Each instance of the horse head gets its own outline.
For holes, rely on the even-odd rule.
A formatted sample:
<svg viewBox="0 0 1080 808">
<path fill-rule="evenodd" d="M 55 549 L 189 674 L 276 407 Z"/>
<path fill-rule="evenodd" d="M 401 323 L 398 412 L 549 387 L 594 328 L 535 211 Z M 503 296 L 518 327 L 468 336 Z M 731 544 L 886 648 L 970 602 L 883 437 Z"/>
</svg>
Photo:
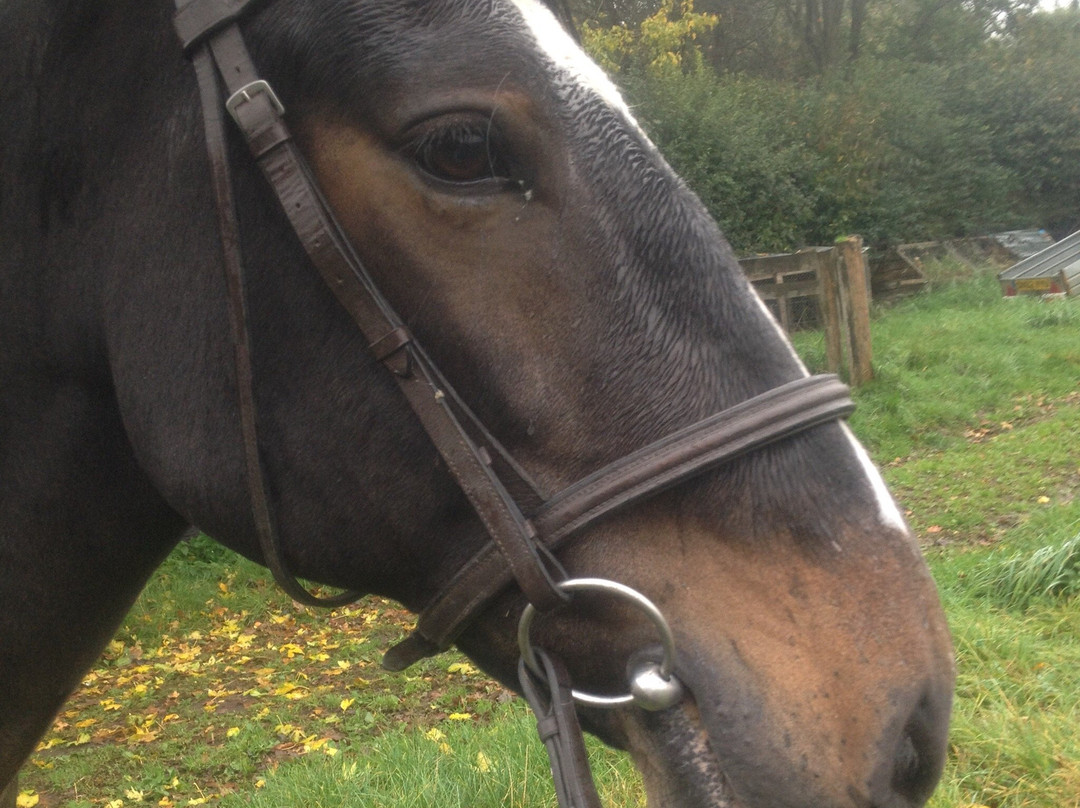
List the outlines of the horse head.
<svg viewBox="0 0 1080 808">
<path fill-rule="evenodd" d="M 280 98 L 298 145 L 344 233 L 384 295 L 468 406 L 542 492 L 553 492 L 677 430 L 808 374 L 751 288 L 716 225 L 651 144 L 610 82 L 537 0 L 277 0 L 259 4 L 239 21 L 255 63 Z M 591 523 L 558 551 L 569 574 L 611 578 L 643 592 L 663 611 L 674 633 L 683 699 L 668 710 L 582 710 L 583 721 L 605 741 L 630 751 L 644 774 L 650 806 L 889 808 L 923 805 L 941 773 L 953 675 L 950 640 L 934 587 L 913 536 L 866 454 L 843 424 L 830 421 L 770 444 Z M 420 611 L 486 541 L 475 513 L 367 341 L 316 274 L 244 145 L 234 136 L 230 153 L 244 255 L 260 446 L 286 562 L 300 575 L 326 583 L 382 593 Z M 131 457 L 168 509 L 252 558 L 261 558 L 246 489 L 218 235 L 193 78 L 153 4 L 118 4 L 96 12 L 94 42 L 125 29 L 134 44 L 120 62 L 153 61 L 159 67 L 130 88 L 128 128 L 114 138 L 103 186 L 112 190 L 91 231 L 100 273 L 101 349 Z M 534 641 L 564 659 L 577 686 L 604 693 L 624 689 L 628 661 L 655 654 L 656 633 L 634 609 L 586 596 L 534 621 Z M 521 594 L 511 587 L 489 602 L 456 642 L 493 676 L 514 683 Z"/>
</svg>

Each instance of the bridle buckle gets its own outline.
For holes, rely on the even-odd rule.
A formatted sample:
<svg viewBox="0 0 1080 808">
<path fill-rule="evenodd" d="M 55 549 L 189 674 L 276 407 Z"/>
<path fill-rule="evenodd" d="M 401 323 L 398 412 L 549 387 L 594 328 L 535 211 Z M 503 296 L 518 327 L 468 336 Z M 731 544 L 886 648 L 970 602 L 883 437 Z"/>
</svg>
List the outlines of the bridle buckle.
<svg viewBox="0 0 1080 808">
<path fill-rule="evenodd" d="M 242 105 L 251 102 L 257 95 L 264 95 L 278 116 L 283 116 L 285 111 L 284 106 L 269 83 L 261 79 L 257 79 L 243 86 L 230 95 L 225 104 L 226 109 L 237 124 L 241 124 L 236 110 Z"/>
</svg>

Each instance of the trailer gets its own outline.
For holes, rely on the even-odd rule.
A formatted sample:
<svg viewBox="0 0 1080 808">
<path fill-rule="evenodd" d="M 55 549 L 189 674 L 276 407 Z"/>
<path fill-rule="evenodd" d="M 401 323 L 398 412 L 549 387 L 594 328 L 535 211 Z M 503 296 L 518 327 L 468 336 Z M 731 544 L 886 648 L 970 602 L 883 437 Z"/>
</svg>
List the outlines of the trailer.
<svg viewBox="0 0 1080 808">
<path fill-rule="evenodd" d="M 1010 298 L 1019 295 L 1080 295 L 1080 230 L 1058 242 L 1020 261 L 1002 272 L 998 276 L 1003 295 Z"/>
</svg>

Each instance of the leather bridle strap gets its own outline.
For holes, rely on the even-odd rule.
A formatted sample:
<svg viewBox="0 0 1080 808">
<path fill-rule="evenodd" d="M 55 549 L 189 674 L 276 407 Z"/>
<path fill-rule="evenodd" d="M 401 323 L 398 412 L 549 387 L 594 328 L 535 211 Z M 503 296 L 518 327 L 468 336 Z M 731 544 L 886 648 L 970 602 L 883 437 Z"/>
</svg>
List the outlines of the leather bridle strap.
<svg viewBox="0 0 1080 808">
<path fill-rule="evenodd" d="M 553 495 L 531 516 L 546 549 L 555 551 L 571 536 L 603 516 L 745 454 L 818 425 L 850 415 L 854 408 L 847 386 L 834 375 L 824 374 L 802 378 L 775 388 L 678 431 L 621 458 Z M 511 582 L 496 547 L 489 543 L 466 564 L 425 608 L 413 633 L 385 654 L 383 666 L 391 670 L 401 670 L 421 658 L 445 650 L 486 604 Z"/>
<path fill-rule="evenodd" d="M 314 265 L 370 343 L 376 356 L 393 371 L 395 379 L 487 531 L 501 550 L 523 592 L 538 608 L 549 609 L 565 601 L 535 544 L 536 532 L 492 468 L 490 454 L 478 445 L 450 406 L 457 398 L 371 280 L 330 211 L 283 121 L 283 108 L 267 83 L 259 79 L 235 20 L 243 10 L 243 3 L 222 3 L 212 0 L 178 1 L 177 29 L 184 44 L 211 53 L 229 93 L 226 107 L 235 120 Z M 280 553 L 272 520 L 257 520 L 264 553 Z M 297 584 L 280 563 L 270 566 L 279 582 L 294 596 Z M 256 452 L 248 451 L 248 479 L 265 476 Z M 236 216 L 231 203 L 220 215 Z M 223 240 L 236 239 L 222 228 Z M 208 128 L 208 139 L 220 137 Z"/>
<path fill-rule="evenodd" d="M 302 602 L 335 605 L 306 592 L 284 566 L 255 435 L 255 412 L 237 225 L 229 184 L 217 86 L 210 63 L 211 55 L 230 93 L 226 104 L 315 267 L 366 337 L 376 358 L 387 366 L 492 539 L 440 592 L 422 613 L 417 631 L 387 654 L 384 665 L 395 670 L 448 647 L 485 605 L 513 580 L 536 609 L 549 610 L 565 601 L 549 570 L 558 568 L 552 554 L 567 538 L 607 514 L 740 455 L 817 425 L 848 415 L 854 409 L 846 387 L 834 376 L 807 377 L 782 385 L 657 441 L 607 466 L 553 496 L 545 498 L 453 390 L 376 287 L 332 215 L 284 123 L 282 106 L 270 86 L 259 78 L 234 20 L 252 0 L 178 0 L 177 28 L 185 45 L 195 50 L 226 258 L 249 482 L 259 535 L 268 566 L 288 593 Z M 528 519 L 500 475 L 506 475 L 532 504 Z"/>
<path fill-rule="evenodd" d="M 601 808 L 602 804 L 594 783 L 572 692 L 570 676 L 564 663 L 557 657 L 550 655 L 541 649 L 533 649 L 544 676 L 537 676 L 530 671 L 523 660 L 519 660 L 518 675 L 523 695 L 537 718 L 537 732 L 547 750 L 558 804 L 561 808 Z"/>
<path fill-rule="evenodd" d="M 364 593 L 348 591 L 332 596 L 316 596 L 303 587 L 285 566 L 273 509 L 270 504 L 267 481 L 259 450 L 251 355 L 239 233 L 228 161 L 218 86 L 214 65 L 206 51 L 199 51 L 193 58 L 203 104 L 202 110 L 222 244 L 228 300 L 229 320 L 234 350 L 234 361 L 249 498 L 264 560 L 277 582 L 293 599 L 306 604 L 330 607 L 343 605 L 357 600 Z"/>
</svg>

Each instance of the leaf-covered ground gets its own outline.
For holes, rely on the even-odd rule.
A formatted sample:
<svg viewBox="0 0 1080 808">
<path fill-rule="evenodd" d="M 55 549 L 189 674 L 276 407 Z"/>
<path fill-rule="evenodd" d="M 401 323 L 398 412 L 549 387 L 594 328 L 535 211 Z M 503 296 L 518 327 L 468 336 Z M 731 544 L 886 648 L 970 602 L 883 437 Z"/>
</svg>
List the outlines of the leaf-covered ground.
<svg viewBox="0 0 1080 808">
<path fill-rule="evenodd" d="M 218 583 L 195 581 L 209 596 L 199 611 L 176 613 L 159 634 L 152 630 L 154 601 L 138 608 L 54 722 L 20 778 L 20 806 L 101 805 L 111 808 L 148 803 L 169 807 L 201 804 L 227 793 L 262 786 L 265 774 L 284 760 L 306 755 L 337 756 L 342 750 L 391 728 L 414 727 L 433 729 L 446 722 L 482 722 L 496 704 L 511 697 L 460 656 L 446 656 L 399 674 L 388 674 L 378 666 L 382 651 L 410 627 L 413 617 L 387 601 L 370 597 L 357 606 L 326 613 L 309 612 L 279 595 L 245 562 L 237 561 L 242 573 L 221 571 L 226 578 Z M 170 566 L 173 584 L 183 573 L 178 560 Z"/>
</svg>

